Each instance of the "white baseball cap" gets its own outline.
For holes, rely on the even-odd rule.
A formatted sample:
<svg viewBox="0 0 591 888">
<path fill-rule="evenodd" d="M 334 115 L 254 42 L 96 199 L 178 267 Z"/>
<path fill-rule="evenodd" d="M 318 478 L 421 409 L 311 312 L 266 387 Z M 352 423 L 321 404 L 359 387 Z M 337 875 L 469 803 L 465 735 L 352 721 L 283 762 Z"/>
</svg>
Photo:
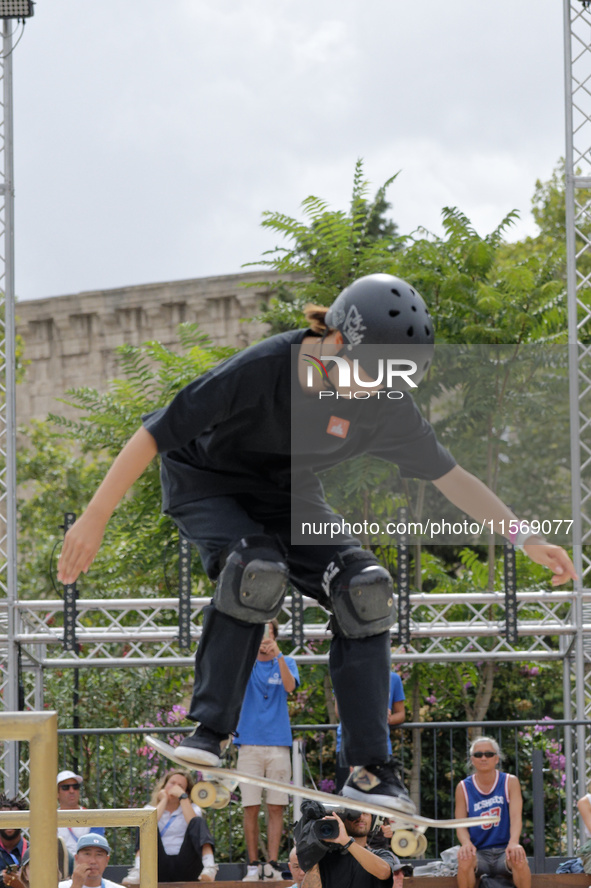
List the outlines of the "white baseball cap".
<svg viewBox="0 0 591 888">
<path fill-rule="evenodd" d="M 83 780 L 82 776 L 76 774 L 70 770 L 65 770 L 58 773 L 57 778 L 57 785 L 67 780 L 74 779 L 78 784 L 82 784 Z"/>
</svg>

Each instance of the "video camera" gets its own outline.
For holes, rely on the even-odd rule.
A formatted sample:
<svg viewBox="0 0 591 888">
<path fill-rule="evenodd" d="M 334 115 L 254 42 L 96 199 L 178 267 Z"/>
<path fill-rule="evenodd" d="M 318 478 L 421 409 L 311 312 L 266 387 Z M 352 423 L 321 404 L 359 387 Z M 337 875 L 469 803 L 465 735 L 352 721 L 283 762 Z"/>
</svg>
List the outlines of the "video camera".
<svg viewBox="0 0 591 888">
<path fill-rule="evenodd" d="M 331 806 L 324 805 L 318 802 L 306 800 L 301 804 L 301 817 L 295 826 L 294 832 L 297 856 L 301 867 L 306 871 L 319 861 L 328 852 L 341 851 L 340 846 L 330 841 L 339 835 L 339 823 L 335 819 L 325 820 L 328 815 L 335 813 L 342 819 L 351 820 L 357 820 L 362 812 L 348 807 L 342 804 Z"/>
<path fill-rule="evenodd" d="M 333 820 L 322 819 L 335 812 L 342 819 L 353 820 L 357 820 L 362 812 L 340 805 L 329 806 L 313 802 L 302 802 L 302 817 L 306 816 L 309 821 L 312 821 L 312 830 L 316 837 L 321 840 L 333 839 L 337 837 L 339 832 L 339 825 L 337 821 Z"/>
</svg>

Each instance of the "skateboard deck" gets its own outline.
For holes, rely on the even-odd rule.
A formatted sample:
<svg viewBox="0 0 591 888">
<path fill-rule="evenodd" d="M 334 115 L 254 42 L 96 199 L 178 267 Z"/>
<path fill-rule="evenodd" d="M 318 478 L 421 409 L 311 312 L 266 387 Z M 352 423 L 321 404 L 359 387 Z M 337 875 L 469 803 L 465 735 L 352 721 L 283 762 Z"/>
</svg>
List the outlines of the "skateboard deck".
<svg viewBox="0 0 591 888">
<path fill-rule="evenodd" d="M 266 789 L 275 790 L 322 803 L 328 808 L 337 809 L 347 808 L 361 811 L 386 819 L 396 827 L 401 842 L 396 853 L 403 854 L 406 846 L 416 844 L 410 840 L 420 836 L 430 827 L 453 829 L 460 827 L 481 826 L 498 823 L 498 817 L 493 815 L 485 815 L 473 818 L 435 819 L 413 814 L 368 801 L 339 796 L 310 788 L 243 773 L 233 769 L 203 766 L 183 760 L 170 745 L 151 735 L 146 735 L 146 742 L 157 752 L 176 764 L 189 770 L 199 771 L 212 788 L 214 797 L 216 786 L 221 786 L 227 794 L 228 802 L 231 793 L 241 783 L 253 784 Z M 204 807 L 208 807 L 208 797 L 200 799 L 198 792 L 191 796 L 195 803 Z M 414 849 L 405 853 L 414 854 Z M 215 807 L 224 807 L 220 803 Z M 419 841 L 419 845 L 425 844 Z"/>
</svg>

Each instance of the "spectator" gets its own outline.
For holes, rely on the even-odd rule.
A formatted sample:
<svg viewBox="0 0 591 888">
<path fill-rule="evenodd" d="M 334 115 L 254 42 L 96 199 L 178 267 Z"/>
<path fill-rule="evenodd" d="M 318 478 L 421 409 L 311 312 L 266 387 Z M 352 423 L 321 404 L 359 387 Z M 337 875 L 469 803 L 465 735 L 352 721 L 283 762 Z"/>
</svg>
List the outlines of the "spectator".
<svg viewBox="0 0 591 888">
<path fill-rule="evenodd" d="M 239 747 L 238 770 L 287 783 L 291 780 L 291 756 L 292 736 L 287 703 L 288 695 L 299 685 L 299 676 L 295 660 L 282 654 L 277 643 L 279 626 L 276 619 L 267 624 L 262 642 L 248 683 L 234 742 Z M 244 811 L 244 827 L 248 857 L 247 872 L 243 881 L 282 880 L 282 875 L 277 863 L 283 826 L 283 813 L 289 799 L 287 792 L 266 791 L 266 800 L 268 812 L 267 863 L 261 865 L 258 860 L 259 832 L 259 813 L 263 789 L 254 785 L 240 784 Z"/>
<path fill-rule="evenodd" d="M 481 875 L 504 876 L 518 888 L 531 888 L 531 874 L 524 849 L 519 843 L 522 826 L 522 796 L 518 778 L 497 769 L 502 756 L 497 742 L 493 738 L 481 737 L 472 743 L 470 749 L 471 762 L 474 773 L 458 784 L 455 796 L 455 816 L 459 818 L 491 814 L 499 815 L 499 824 L 465 828 L 457 828 L 457 835 L 461 845 L 458 853 L 458 888 L 474 888 Z"/>
<path fill-rule="evenodd" d="M 84 778 L 70 770 L 65 770 L 58 773 L 57 778 L 57 788 L 58 810 L 83 810 L 80 800 L 81 786 Z M 68 852 L 73 856 L 76 852 L 78 838 L 93 833 L 104 836 L 105 831 L 103 827 L 93 826 L 77 826 L 75 827 L 58 827 L 58 836 L 64 839 Z"/>
<path fill-rule="evenodd" d="M 192 881 L 214 881 L 217 871 L 213 851 L 213 840 L 199 807 L 191 802 L 190 794 L 194 784 L 191 773 L 179 768 L 167 771 L 154 790 L 149 807 L 156 809 L 158 821 L 158 882 Z M 140 858 L 138 849 L 134 865 L 122 882 L 126 888 L 140 884 Z"/>
<path fill-rule="evenodd" d="M 16 872 L 9 870 L 5 870 L 3 874 L 4 883 L 7 888 L 30 888 L 29 871 L 29 854 L 30 850 L 28 847 L 23 856 L 20 867 Z"/>
<path fill-rule="evenodd" d="M 387 723 L 389 727 L 402 724 L 405 720 L 405 696 L 402 681 L 397 672 L 391 670 L 390 675 L 389 704 L 387 716 Z M 342 749 L 342 728 L 339 722 L 336 734 L 336 754 L 337 758 L 336 775 L 336 793 L 340 792 L 352 768 L 345 764 Z M 388 748 L 388 755 L 392 756 L 392 746 L 389 734 L 387 740 Z M 335 699 L 335 711 L 338 718 L 338 706 Z"/>
<path fill-rule="evenodd" d="M 583 841 L 588 841 L 591 837 L 591 782 L 587 787 L 587 794 L 577 801 L 577 805 L 583 824 Z"/>
<path fill-rule="evenodd" d="M 298 861 L 296 847 L 294 846 L 291 850 L 289 855 L 288 862 L 289 871 L 295 882 L 289 888 L 301 888 L 305 873 L 301 868 Z"/>
<path fill-rule="evenodd" d="M 361 813 L 354 819 L 348 819 L 355 812 L 347 812 L 342 819 L 335 813 L 328 815 L 325 820 L 336 819 L 339 824 L 339 832 L 336 838 L 323 841 L 340 846 L 340 853 L 327 853 L 305 873 L 302 888 L 341 888 L 346 885 L 352 888 L 400 888 L 403 878 L 401 872 L 402 866 L 397 858 L 390 850 L 382 849 L 371 850 L 368 846 L 368 838 L 372 829 L 372 816 L 366 813 Z"/>
<path fill-rule="evenodd" d="M 123 888 L 120 884 L 103 878 L 103 874 L 108 864 L 110 856 L 110 847 L 105 837 L 95 833 L 88 833 L 78 839 L 74 860 L 74 867 L 71 879 L 58 882 L 58 888 Z"/>
<path fill-rule="evenodd" d="M 3 873 L 7 866 L 21 865 L 23 857 L 27 848 L 27 841 L 22 835 L 22 830 L 17 828 L 2 828 L 0 831 L 0 888 L 5 884 L 2 878 Z M 0 796 L 0 810 L 5 811 L 21 811 L 28 810 L 26 803 L 22 800 L 15 798 L 10 798 L 3 793 Z"/>
</svg>

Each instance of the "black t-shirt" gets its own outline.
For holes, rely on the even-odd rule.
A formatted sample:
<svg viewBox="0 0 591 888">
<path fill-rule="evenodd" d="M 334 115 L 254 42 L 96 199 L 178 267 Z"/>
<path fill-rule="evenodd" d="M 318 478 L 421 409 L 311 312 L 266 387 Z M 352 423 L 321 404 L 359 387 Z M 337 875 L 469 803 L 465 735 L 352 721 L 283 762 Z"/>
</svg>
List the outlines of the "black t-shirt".
<svg viewBox="0 0 591 888">
<path fill-rule="evenodd" d="M 384 849 L 370 849 L 374 854 L 387 862 L 391 869 L 390 876 L 386 880 L 381 880 L 367 872 L 355 858 L 349 853 L 328 853 L 318 863 L 323 888 L 391 888 L 393 880 L 393 873 L 400 868 L 399 862 L 392 852 Z"/>
<path fill-rule="evenodd" d="M 295 381 L 293 385 L 293 356 L 310 330 L 301 330 L 275 335 L 240 352 L 183 388 L 167 406 L 143 416 L 144 427 L 153 435 L 162 458 L 161 469 L 164 511 L 174 510 L 176 505 L 213 496 L 253 493 L 279 502 L 290 497 L 294 473 L 298 474 L 293 486 L 305 500 L 322 500 L 322 488 L 314 473 L 366 452 L 398 465 L 403 476 L 436 481 L 456 465 L 450 453 L 439 444 L 429 423 L 422 416 L 408 393 L 400 400 L 385 402 L 373 397 L 363 401 L 323 400 L 308 396 Z M 347 425 L 348 432 L 343 438 L 327 432 L 327 420 L 335 417 Z"/>
</svg>

